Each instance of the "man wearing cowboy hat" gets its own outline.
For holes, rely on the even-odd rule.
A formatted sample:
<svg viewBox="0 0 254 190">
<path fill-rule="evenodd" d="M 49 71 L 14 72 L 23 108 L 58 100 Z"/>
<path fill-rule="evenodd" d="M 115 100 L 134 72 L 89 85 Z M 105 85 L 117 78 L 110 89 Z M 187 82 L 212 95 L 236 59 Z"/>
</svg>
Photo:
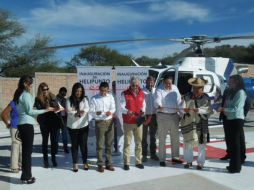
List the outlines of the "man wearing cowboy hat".
<svg viewBox="0 0 254 190">
<path fill-rule="evenodd" d="M 181 130 L 183 135 L 184 143 L 184 158 L 187 163 L 183 167 L 188 168 L 192 167 L 193 157 L 193 150 L 194 146 L 198 146 L 198 152 L 197 169 L 200 170 L 203 168 L 205 161 L 205 148 L 207 140 L 208 128 L 208 119 L 212 112 L 210 100 L 208 95 L 203 92 L 204 87 L 206 83 L 206 81 L 200 78 L 190 78 L 188 81 L 189 84 L 192 85 L 192 91 L 183 96 L 184 101 L 183 105 L 184 109 L 184 115 L 181 121 Z"/>
</svg>

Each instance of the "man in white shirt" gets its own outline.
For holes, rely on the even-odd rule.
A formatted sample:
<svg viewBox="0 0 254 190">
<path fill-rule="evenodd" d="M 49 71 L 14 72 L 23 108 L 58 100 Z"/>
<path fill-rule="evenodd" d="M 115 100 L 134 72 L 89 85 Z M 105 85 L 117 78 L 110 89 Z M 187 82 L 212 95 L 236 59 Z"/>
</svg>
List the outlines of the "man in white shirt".
<svg viewBox="0 0 254 190">
<path fill-rule="evenodd" d="M 147 161 L 147 150 L 148 146 L 147 139 L 148 131 L 149 129 L 150 143 L 150 158 L 157 161 L 159 160 L 158 156 L 156 154 L 156 137 L 157 127 L 156 114 L 156 110 L 154 104 L 155 92 L 154 83 L 155 85 L 155 80 L 153 76 L 148 76 L 146 80 L 146 85 L 143 89 L 143 91 L 145 95 L 146 109 L 145 114 L 146 112 L 146 121 L 143 125 L 143 129 L 142 146 L 142 157 L 143 155 L 142 161 L 145 162 Z"/>
<path fill-rule="evenodd" d="M 112 148 L 114 132 L 113 123 L 112 117 L 116 109 L 115 106 L 115 102 L 113 97 L 109 92 L 109 86 L 107 82 L 101 82 L 99 89 L 100 91 L 99 93 L 92 97 L 90 107 L 90 111 L 92 115 L 95 120 L 96 145 L 98 171 L 102 173 L 104 170 L 103 151 L 104 145 L 105 143 L 105 152 L 106 160 L 105 164 L 107 170 L 114 171 L 114 167 L 112 165 Z"/>
<path fill-rule="evenodd" d="M 178 110 L 181 106 L 181 96 L 178 89 L 175 85 L 172 84 L 173 79 L 169 76 L 165 76 L 163 80 L 163 86 L 160 88 L 156 90 L 155 97 L 155 106 L 157 109 L 158 132 L 159 142 L 159 153 L 160 165 L 164 167 L 166 166 L 166 146 L 165 148 L 166 142 L 166 137 L 168 132 L 170 132 L 171 148 L 171 152 L 172 162 L 175 163 L 182 163 L 182 162 L 179 158 L 179 120 L 180 120 L 179 116 L 177 112 Z"/>
</svg>

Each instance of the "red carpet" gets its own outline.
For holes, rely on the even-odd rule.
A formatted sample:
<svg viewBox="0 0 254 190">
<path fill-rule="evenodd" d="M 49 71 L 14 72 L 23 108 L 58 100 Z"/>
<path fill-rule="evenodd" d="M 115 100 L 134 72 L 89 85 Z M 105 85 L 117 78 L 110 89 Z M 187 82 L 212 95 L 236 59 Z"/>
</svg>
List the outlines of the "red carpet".
<svg viewBox="0 0 254 190">
<path fill-rule="evenodd" d="M 211 159 L 217 159 L 224 156 L 226 153 L 226 151 L 224 149 L 218 148 L 208 145 L 206 147 L 206 158 Z M 254 152 L 254 148 L 247 148 L 246 151 L 247 155 L 248 153 L 252 153 Z M 210 142 L 209 144 L 218 143 L 222 141 L 212 141 L 214 142 Z M 171 148 L 171 145 L 166 145 L 167 150 L 168 149 Z M 195 152 L 198 152 L 198 148 L 196 146 L 194 149 Z M 180 144 L 180 147 L 183 147 L 183 144 Z"/>
</svg>

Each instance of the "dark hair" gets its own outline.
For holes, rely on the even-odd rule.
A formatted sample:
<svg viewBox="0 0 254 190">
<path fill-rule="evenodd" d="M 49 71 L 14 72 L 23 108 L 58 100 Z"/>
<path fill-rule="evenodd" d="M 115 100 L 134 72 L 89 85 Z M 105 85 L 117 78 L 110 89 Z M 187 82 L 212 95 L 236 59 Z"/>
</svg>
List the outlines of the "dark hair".
<svg viewBox="0 0 254 190">
<path fill-rule="evenodd" d="M 85 91 L 83 85 L 80 83 L 78 82 L 73 85 L 71 94 L 70 99 L 70 105 L 74 107 L 75 107 L 76 110 L 80 110 L 79 105 L 79 104 L 85 97 Z M 80 98 L 77 98 L 75 94 L 76 94 L 77 90 L 78 89 L 81 88 L 82 90 L 82 94 Z"/>
<path fill-rule="evenodd" d="M 163 79 L 164 82 L 166 80 L 169 79 L 173 81 L 173 78 L 169 75 L 165 75 Z"/>
<path fill-rule="evenodd" d="M 67 88 L 66 87 L 62 87 L 59 89 L 59 93 L 62 92 L 67 92 Z"/>
<path fill-rule="evenodd" d="M 236 84 L 234 89 L 229 89 L 228 93 L 229 93 L 230 98 L 232 99 L 239 90 L 244 90 L 246 93 L 245 88 L 245 87 L 243 79 L 240 75 L 231 75 L 229 79 L 235 80 L 234 81 Z"/>
<path fill-rule="evenodd" d="M 25 89 L 25 83 L 31 84 L 33 83 L 33 79 L 32 77 L 28 75 L 26 75 L 22 76 L 19 80 L 18 84 L 18 88 L 16 90 L 14 94 L 13 100 L 15 103 L 16 104 L 20 103 L 19 102 L 19 98 Z"/>
<path fill-rule="evenodd" d="M 109 88 L 109 84 L 106 82 L 101 82 L 99 88 L 99 89 L 102 88 Z"/>
<path fill-rule="evenodd" d="M 155 78 L 151 75 L 149 75 L 146 80 L 151 80 L 155 81 Z"/>
</svg>

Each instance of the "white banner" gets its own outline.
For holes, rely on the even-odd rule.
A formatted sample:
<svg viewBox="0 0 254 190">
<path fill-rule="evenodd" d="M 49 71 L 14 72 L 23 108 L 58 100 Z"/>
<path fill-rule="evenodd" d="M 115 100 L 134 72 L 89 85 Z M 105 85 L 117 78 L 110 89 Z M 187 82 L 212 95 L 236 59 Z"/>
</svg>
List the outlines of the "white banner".
<svg viewBox="0 0 254 190">
<path fill-rule="evenodd" d="M 110 90 L 115 98 L 116 107 L 116 111 L 115 115 L 118 116 L 118 120 L 117 125 L 121 125 L 114 129 L 117 130 L 117 142 L 118 150 L 122 151 L 122 144 L 119 144 L 119 139 L 122 139 L 123 130 L 122 125 L 122 116 L 120 110 L 120 100 L 121 94 L 124 90 L 128 88 L 130 84 L 130 77 L 134 76 L 140 79 L 141 88 L 145 87 L 145 82 L 148 75 L 148 71 L 149 67 L 133 67 L 129 66 L 125 67 L 117 67 L 113 69 L 109 66 L 102 67 L 92 66 L 81 66 L 77 68 L 77 73 L 78 81 L 83 84 L 86 94 L 90 100 L 91 97 L 99 92 L 99 87 L 100 83 L 105 81 L 109 83 Z M 91 127 L 89 131 L 88 144 L 88 152 L 90 156 L 96 155 L 96 145 L 95 132 L 94 127 Z M 112 82 L 115 81 L 115 90 L 112 90 Z M 133 141 L 131 146 L 133 147 Z M 133 153 L 133 148 L 131 149 Z M 90 125 L 93 126 L 93 124 Z"/>
<path fill-rule="evenodd" d="M 88 96 L 89 99 L 93 96 L 99 92 L 99 86 L 101 82 L 108 82 L 110 90 L 112 87 L 112 68 L 108 66 L 78 66 L 77 69 L 78 81 L 83 84 L 84 88 L 85 88 L 86 96 Z"/>
</svg>

